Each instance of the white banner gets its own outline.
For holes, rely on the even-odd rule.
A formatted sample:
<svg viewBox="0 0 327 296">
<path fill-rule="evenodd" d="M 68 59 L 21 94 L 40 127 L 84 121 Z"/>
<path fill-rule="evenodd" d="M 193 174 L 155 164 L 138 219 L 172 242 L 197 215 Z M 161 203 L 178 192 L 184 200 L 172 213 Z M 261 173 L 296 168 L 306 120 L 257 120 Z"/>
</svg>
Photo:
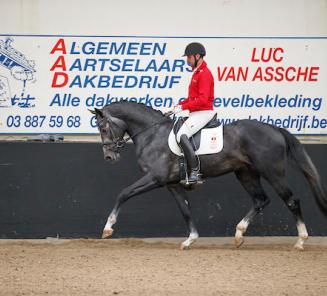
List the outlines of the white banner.
<svg viewBox="0 0 327 296">
<path fill-rule="evenodd" d="M 182 55 L 186 45 L 194 41 L 203 43 L 207 50 L 206 61 L 214 76 L 215 82 L 215 95 L 214 106 L 222 123 L 226 124 L 238 119 L 249 118 L 286 128 L 296 135 L 327 135 L 327 106 L 326 102 L 327 90 L 327 38 L 281 38 L 247 37 L 238 38 L 200 37 L 193 38 L 183 37 L 152 37 L 96 36 L 0 35 L 0 133 L 59 133 L 80 134 L 97 133 L 94 117 L 87 109 L 99 108 L 120 100 L 125 100 L 143 103 L 165 112 L 172 109 L 173 105 L 187 96 L 188 86 L 192 74 Z"/>
</svg>

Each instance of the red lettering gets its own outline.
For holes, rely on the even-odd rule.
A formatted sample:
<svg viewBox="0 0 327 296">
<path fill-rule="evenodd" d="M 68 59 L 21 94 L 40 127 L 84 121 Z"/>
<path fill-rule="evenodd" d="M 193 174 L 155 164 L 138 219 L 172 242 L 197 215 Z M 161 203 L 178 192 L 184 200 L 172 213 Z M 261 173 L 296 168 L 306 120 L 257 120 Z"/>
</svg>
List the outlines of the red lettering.
<svg viewBox="0 0 327 296">
<path fill-rule="evenodd" d="M 218 81 L 223 81 L 221 80 L 228 81 L 228 80 L 235 81 L 245 81 L 247 80 L 248 72 L 248 67 L 243 68 L 241 67 L 236 67 L 238 68 L 232 67 L 230 67 L 228 71 L 228 67 L 224 67 L 222 73 L 219 66 L 218 69 Z"/>
<path fill-rule="evenodd" d="M 282 53 L 280 54 L 284 53 L 284 50 L 281 48 L 277 48 L 274 50 L 273 57 L 274 61 L 277 62 L 281 62 L 283 59 L 282 54 L 278 59 L 277 57 L 277 53 L 280 52 Z"/>
<path fill-rule="evenodd" d="M 260 58 L 256 57 L 257 53 L 257 49 L 255 48 L 253 48 L 251 60 L 251 62 L 260 62 L 260 61 L 264 62 L 268 62 L 272 60 L 273 60 L 276 62 L 280 62 L 283 60 L 282 53 L 284 53 L 284 50 L 281 48 L 275 48 L 277 49 L 269 48 L 270 49 L 263 48 L 261 49 L 261 53 L 259 54 Z M 279 58 L 278 56 L 279 53 Z"/>
<path fill-rule="evenodd" d="M 60 38 L 52 49 L 50 53 L 51 54 L 52 54 L 57 51 L 62 51 L 62 54 L 66 54 L 66 51 L 65 42 L 63 38 L 61 38 L 61 40 Z"/>
<path fill-rule="evenodd" d="M 225 80 L 226 80 L 226 81 L 230 79 L 230 80 L 235 81 L 236 79 L 235 74 L 234 67 L 231 67 L 229 71 Z"/>
<path fill-rule="evenodd" d="M 253 81 L 257 80 L 262 81 L 263 78 L 262 73 L 262 68 L 260 67 L 258 67 L 253 77 L 252 81 Z"/>
<path fill-rule="evenodd" d="M 306 82 L 314 82 L 318 81 L 319 67 L 298 67 L 290 66 L 286 68 L 282 66 L 276 67 L 269 66 L 267 67 L 258 67 L 255 72 L 253 76 L 252 81 L 280 82 L 282 81 L 293 82 L 297 82 L 301 81 Z M 237 81 L 239 81 L 241 77 L 240 68 L 237 77 Z"/>
<path fill-rule="evenodd" d="M 314 82 L 318 81 L 317 77 L 319 69 L 321 68 L 319 67 L 311 67 L 310 70 L 310 72 L 308 81 L 313 82 Z"/>
<path fill-rule="evenodd" d="M 276 74 L 275 77 L 275 81 L 278 81 L 279 82 L 283 80 L 284 78 L 284 67 L 277 67 L 275 70 Z"/>
<path fill-rule="evenodd" d="M 264 80 L 267 81 L 272 81 L 273 79 L 274 68 L 272 67 L 267 67 L 265 71 L 266 73 Z"/>
<path fill-rule="evenodd" d="M 59 56 L 56 61 L 51 68 L 50 71 L 52 71 L 57 68 L 62 70 L 65 71 L 66 71 L 66 66 L 64 56 Z"/>
<path fill-rule="evenodd" d="M 257 58 L 255 58 L 256 52 L 256 48 L 253 48 L 251 62 L 257 62 L 261 61 Z"/>
<path fill-rule="evenodd" d="M 265 54 L 266 50 L 267 49 L 263 48 L 261 54 L 261 60 L 264 62 L 269 62 L 271 58 L 272 52 L 272 48 L 269 48 L 269 51 L 267 55 L 266 56 L 265 58 Z"/>
<path fill-rule="evenodd" d="M 295 77 L 296 69 L 294 67 L 290 67 L 286 69 L 286 71 L 285 76 L 286 80 L 290 82 L 290 81 L 294 81 Z M 291 71 L 293 72 L 293 76 L 290 76 L 289 73 Z"/>
<path fill-rule="evenodd" d="M 218 81 L 222 81 L 225 75 L 227 68 L 228 67 L 224 67 L 222 73 L 220 67 L 217 67 Z"/>
<path fill-rule="evenodd" d="M 64 72 L 55 72 L 53 78 L 53 79 L 51 87 L 56 88 L 63 87 L 67 84 L 69 79 L 68 78 L 68 74 Z M 61 75 L 62 79 L 63 77 L 63 81 L 58 83 L 58 79 Z"/>
<path fill-rule="evenodd" d="M 300 76 L 303 76 L 303 81 L 306 81 L 306 79 L 308 75 L 308 67 L 305 67 L 304 72 L 300 66 L 298 69 L 297 77 L 297 81 L 301 80 L 300 79 Z"/>
</svg>

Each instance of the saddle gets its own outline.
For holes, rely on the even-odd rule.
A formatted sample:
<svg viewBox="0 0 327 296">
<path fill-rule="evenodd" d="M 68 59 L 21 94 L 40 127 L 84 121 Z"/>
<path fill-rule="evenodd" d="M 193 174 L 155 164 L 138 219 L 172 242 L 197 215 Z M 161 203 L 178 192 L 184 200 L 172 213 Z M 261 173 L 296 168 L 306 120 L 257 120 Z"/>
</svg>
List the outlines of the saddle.
<svg viewBox="0 0 327 296">
<path fill-rule="evenodd" d="M 220 152 L 223 148 L 223 127 L 217 119 L 217 113 L 201 130 L 194 134 L 190 140 L 196 155 L 212 154 Z M 177 142 L 176 137 L 177 134 L 183 124 L 187 119 L 187 117 L 181 117 L 177 118 L 168 138 L 168 144 L 171 151 L 175 154 L 179 156 L 180 177 L 181 181 L 186 179 L 186 175 L 188 171 L 187 164 L 184 157 L 183 153 Z M 183 186 L 188 189 L 193 189 L 188 186 Z"/>
<path fill-rule="evenodd" d="M 217 114 L 215 114 L 213 118 L 199 131 L 192 136 L 191 142 L 196 155 L 212 154 L 217 153 L 221 151 L 223 147 L 223 127 L 217 119 Z M 187 117 L 178 117 L 170 134 L 168 138 L 168 143 L 170 148 L 173 153 L 179 156 L 183 154 L 177 142 L 176 137 L 177 134 L 183 124 L 187 119 Z"/>
</svg>

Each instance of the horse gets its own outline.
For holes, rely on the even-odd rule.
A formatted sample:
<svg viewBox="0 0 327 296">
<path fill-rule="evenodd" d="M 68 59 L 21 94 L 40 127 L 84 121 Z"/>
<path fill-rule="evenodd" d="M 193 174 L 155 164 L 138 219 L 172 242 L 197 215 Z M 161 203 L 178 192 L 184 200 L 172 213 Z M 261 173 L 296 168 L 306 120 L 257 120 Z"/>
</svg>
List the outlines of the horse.
<svg viewBox="0 0 327 296">
<path fill-rule="evenodd" d="M 270 201 L 261 184 L 262 179 L 266 180 L 279 195 L 295 218 L 299 238 L 293 247 L 298 250 L 304 250 L 304 243 L 309 237 L 303 217 L 299 199 L 294 197 L 286 181 L 286 168 L 288 159 L 294 160 L 299 170 L 303 173 L 309 184 L 317 205 L 323 214 L 327 217 L 327 201 L 326 192 L 322 185 L 319 174 L 303 146 L 291 133 L 284 129 L 258 121 L 243 119 L 223 126 L 224 147 L 219 153 L 200 155 L 201 171 L 203 179 L 216 177 L 233 172 L 247 193 L 252 197 L 253 205 L 242 220 L 236 225 L 235 240 L 236 247 L 240 247 L 244 242 L 244 235 L 252 219 L 267 206 Z M 138 163 L 143 173 L 143 177 L 121 191 L 108 218 L 102 234 L 102 238 L 109 238 L 113 232 L 112 226 L 116 223 L 121 206 L 130 198 L 157 188 L 166 186 L 175 199 L 187 226 L 188 238 L 181 243 L 181 249 L 189 249 L 199 236 L 198 232 L 192 218 L 186 189 L 180 182 L 180 169 L 177 155 L 173 154 L 168 145 L 168 137 L 175 121 L 160 111 L 141 103 L 122 101 L 107 105 L 100 109 L 88 110 L 95 116 L 98 129 L 101 136 L 104 157 L 106 161 L 117 162 L 120 158 L 120 150 L 128 140 L 132 140 L 135 146 Z"/>
</svg>

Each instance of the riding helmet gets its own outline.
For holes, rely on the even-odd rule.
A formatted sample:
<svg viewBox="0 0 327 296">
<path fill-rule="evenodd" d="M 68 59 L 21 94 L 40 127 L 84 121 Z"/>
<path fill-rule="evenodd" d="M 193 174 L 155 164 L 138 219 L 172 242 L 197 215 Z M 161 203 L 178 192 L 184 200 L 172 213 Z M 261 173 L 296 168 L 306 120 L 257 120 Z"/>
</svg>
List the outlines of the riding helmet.
<svg viewBox="0 0 327 296">
<path fill-rule="evenodd" d="M 194 42 L 189 44 L 188 44 L 185 49 L 185 51 L 183 56 L 185 56 L 199 54 L 202 56 L 204 56 L 206 55 L 206 51 L 204 46 L 200 43 Z"/>
</svg>

